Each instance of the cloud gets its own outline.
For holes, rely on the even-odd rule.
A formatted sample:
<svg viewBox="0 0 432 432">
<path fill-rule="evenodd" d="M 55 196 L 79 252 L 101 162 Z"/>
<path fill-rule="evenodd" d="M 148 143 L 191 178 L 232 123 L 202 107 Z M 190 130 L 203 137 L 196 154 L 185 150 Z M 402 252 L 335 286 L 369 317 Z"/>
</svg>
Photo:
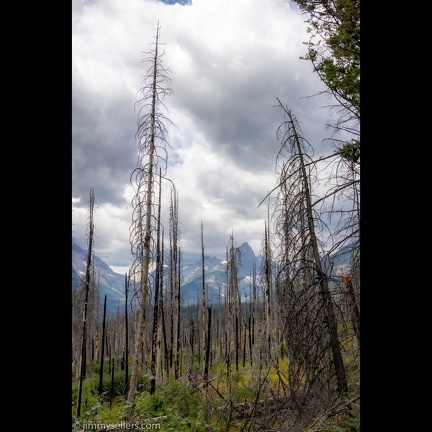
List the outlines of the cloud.
<svg viewBox="0 0 432 432">
<path fill-rule="evenodd" d="M 259 1 L 255 0 L 196 0 L 189 5 L 169 4 L 154 0 L 117 0 L 83 1 L 73 0 L 72 67 L 72 163 L 73 233 L 78 244 L 83 245 L 90 189 L 94 189 L 95 197 L 96 254 L 114 269 L 124 270 L 132 261 L 129 249 L 130 202 L 131 196 L 130 175 L 136 164 L 138 146 L 136 141 L 137 113 L 134 107 L 146 70 L 142 57 L 153 45 L 157 23 L 161 24 L 161 36 L 164 66 L 170 69 L 172 95 L 164 99 L 168 110 L 165 114 L 176 126 L 167 124 L 169 147 L 167 176 L 173 181 L 178 192 L 182 252 L 185 260 L 201 255 L 200 224 L 203 221 L 206 252 L 222 258 L 232 231 L 239 244 L 247 240 L 258 254 L 267 214 L 266 205 L 256 206 L 275 185 L 275 160 L 279 147 L 276 132 L 284 117 L 275 106 L 277 96 L 294 111 L 307 139 L 318 149 L 326 136 L 325 125 L 330 113 L 320 108 L 326 101 L 317 97 L 307 98 L 322 91 L 323 87 L 309 62 L 299 59 L 305 53 L 306 29 L 305 18 L 290 2 L 282 0 Z"/>
</svg>

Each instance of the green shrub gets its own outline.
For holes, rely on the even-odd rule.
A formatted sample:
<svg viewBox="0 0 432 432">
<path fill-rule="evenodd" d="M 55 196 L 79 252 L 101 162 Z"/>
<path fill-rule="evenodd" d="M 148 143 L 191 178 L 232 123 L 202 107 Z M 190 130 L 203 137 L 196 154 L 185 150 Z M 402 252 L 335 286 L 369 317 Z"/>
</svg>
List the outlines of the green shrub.
<svg viewBox="0 0 432 432">
<path fill-rule="evenodd" d="M 99 376 L 94 377 L 83 380 L 82 399 L 83 401 L 86 397 L 90 401 L 99 401 Z M 112 396 L 115 397 L 125 394 L 125 371 L 120 371 L 115 373 L 113 383 Z M 102 400 L 109 400 L 111 396 L 111 376 L 105 375 L 102 382 Z M 149 376 L 141 372 L 138 375 L 137 384 L 139 389 L 143 390 L 149 386 Z M 72 383 L 72 401 L 75 403 L 77 399 L 78 391 L 78 382 Z"/>
<path fill-rule="evenodd" d="M 180 381 L 170 380 L 167 384 L 161 387 L 157 388 L 154 394 L 147 398 L 145 406 L 143 408 L 149 417 L 165 414 L 170 407 L 174 407 L 179 416 L 183 417 L 192 417 L 196 416 L 199 409 L 203 402 L 203 395 L 192 388 L 188 387 Z"/>
</svg>

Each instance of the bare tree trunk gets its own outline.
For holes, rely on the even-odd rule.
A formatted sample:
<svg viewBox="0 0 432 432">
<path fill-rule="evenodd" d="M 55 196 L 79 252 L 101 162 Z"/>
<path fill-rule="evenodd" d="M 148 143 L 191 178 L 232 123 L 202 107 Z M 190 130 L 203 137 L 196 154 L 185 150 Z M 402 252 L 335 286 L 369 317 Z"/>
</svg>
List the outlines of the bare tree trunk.
<svg viewBox="0 0 432 432">
<path fill-rule="evenodd" d="M 135 257 L 134 270 L 140 274 L 140 299 L 137 332 L 135 336 L 135 346 L 128 398 L 130 402 L 134 401 L 139 369 L 140 355 L 144 356 L 144 337 L 151 255 L 154 228 L 152 225 L 154 212 L 153 205 L 153 196 L 156 185 L 154 183 L 154 168 L 163 161 L 167 164 L 166 160 L 167 154 L 164 145 L 166 141 L 165 136 L 166 130 L 162 120 L 166 119 L 158 110 L 162 97 L 171 92 L 171 90 L 162 88 L 161 83 L 164 79 L 168 82 L 167 69 L 163 68 L 161 60 L 162 54 L 159 48 L 160 26 L 158 22 L 154 47 L 143 61 L 150 63 L 151 67 L 148 71 L 146 77 L 149 83 L 142 88 L 143 97 L 136 103 L 141 105 L 138 130 L 136 136 L 139 140 L 139 150 L 138 165 L 131 175 L 131 182 L 137 184 L 133 201 L 133 222 L 130 237 L 132 250 Z M 141 116 L 141 110 L 150 106 L 150 112 L 146 115 Z M 165 151 L 164 156 L 159 155 L 157 151 Z M 158 140 L 162 145 L 157 145 Z"/>
<path fill-rule="evenodd" d="M 348 303 L 348 307 L 351 315 L 351 319 L 354 331 L 357 338 L 358 345 L 360 348 L 360 315 L 355 295 L 351 277 L 348 273 L 343 275 L 344 283 L 344 290 Z"/>
<path fill-rule="evenodd" d="M 205 358 L 204 379 L 204 387 L 207 388 L 208 386 L 209 364 L 210 362 L 211 352 L 211 347 L 210 349 L 211 343 L 211 307 L 208 307 L 208 314 L 207 333 L 207 337 L 205 353 Z"/>
<path fill-rule="evenodd" d="M 170 317 L 169 341 L 169 369 L 171 370 L 173 366 L 174 358 L 174 331 L 175 333 L 174 324 L 174 292 L 175 288 L 174 283 L 174 272 L 173 245 L 171 239 L 171 243 L 170 252 L 171 250 L 170 259 L 170 303 L 169 301 L 170 314 L 169 319 Z"/>
<path fill-rule="evenodd" d="M 180 267 L 181 269 L 180 261 L 181 263 L 180 254 L 180 247 L 178 250 L 178 264 L 177 287 L 176 296 L 177 304 L 177 313 L 176 336 L 176 354 L 175 375 L 175 379 L 179 378 L 180 371 L 181 355 L 181 325 L 180 327 L 181 321 L 181 298 L 180 275 Z"/>
<path fill-rule="evenodd" d="M 244 330 L 243 347 L 243 361 L 242 366 L 245 367 L 246 361 L 246 352 L 247 334 L 247 330 L 248 328 L 246 322 L 244 322 Z"/>
<path fill-rule="evenodd" d="M 161 260 L 161 265 L 159 281 L 159 296 L 158 303 L 159 301 L 158 314 L 157 332 L 156 369 L 156 384 L 159 385 L 162 381 L 163 374 L 162 361 L 162 341 L 164 340 L 166 344 L 166 338 L 163 338 L 164 328 L 164 323 L 163 319 L 164 315 L 163 300 L 163 288 L 164 274 L 163 270 L 164 254 L 163 229 L 162 231 Z"/>
<path fill-rule="evenodd" d="M 159 189 L 159 195 L 157 235 L 156 258 L 156 271 L 154 287 L 155 287 L 155 291 L 153 311 L 153 322 L 152 337 L 151 360 L 150 366 L 151 370 L 150 390 L 150 394 L 154 394 L 156 387 L 156 361 L 157 339 L 158 333 L 159 311 L 159 304 L 160 274 L 163 270 L 163 266 L 161 260 L 161 245 L 160 247 L 161 226 L 160 222 L 161 218 L 161 196 L 162 186 Z M 161 173 L 159 173 L 159 177 L 161 177 Z"/>
<path fill-rule="evenodd" d="M 205 262 L 204 245 L 203 228 L 203 224 L 201 220 L 201 247 L 202 269 L 202 284 L 201 307 L 201 322 L 200 326 L 202 334 L 199 342 L 201 347 L 200 352 L 202 351 L 205 359 L 206 359 L 206 317 L 207 306 L 206 303 L 206 298 L 205 271 Z"/>
<path fill-rule="evenodd" d="M 129 368 L 128 370 L 129 364 L 128 360 L 129 358 L 129 331 L 128 308 L 128 284 L 129 282 L 127 274 L 125 274 L 125 312 L 124 310 L 125 318 L 125 396 L 128 392 L 129 380 Z"/>
<path fill-rule="evenodd" d="M 230 377 L 231 351 L 231 324 L 230 301 L 230 287 L 229 264 L 229 257 L 228 246 L 226 252 L 226 260 L 227 264 L 226 271 L 227 276 L 226 285 L 226 291 L 224 299 L 224 304 L 225 324 L 224 328 L 225 342 L 225 360 L 227 368 L 227 378 L 229 381 Z"/>
<path fill-rule="evenodd" d="M 92 266 L 93 243 L 94 227 L 93 217 L 94 201 L 94 191 L 90 190 L 90 211 L 88 247 L 86 268 L 85 291 L 84 309 L 83 314 L 82 337 L 81 354 L 80 375 L 78 387 L 78 394 L 76 408 L 76 414 L 78 418 L 80 416 L 82 392 L 82 383 L 86 375 L 86 352 L 87 336 L 86 332 L 87 320 L 87 313 L 90 284 L 90 278 Z"/>
<path fill-rule="evenodd" d="M 267 362 L 270 358 L 271 336 L 271 296 L 272 274 L 272 265 L 271 261 L 269 229 L 265 221 L 265 229 L 263 243 L 263 257 L 264 257 L 262 274 L 264 279 L 264 309 L 265 331 L 265 340 L 264 355 Z"/>
<path fill-rule="evenodd" d="M 180 354 L 181 341 L 180 336 L 181 293 L 180 282 L 180 255 L 178 227 L 178 196 L 174 188 L 171 195 L 170 218 L 171 259 L 170 268 L 171 315 L 171 356 L 170 360 L 171 366 L 174 362 L 174 376 L 177 380 L 179 376 Z"/>
<path fill-rule="evenodd" d="M 162 328 L 162 332 L 164 348 L 164 353 L 165 369 L 167 376 L 169 375 L 170 365 L 170 361 L 168 343 L 168 339 L 166 327 L 167 327 L 165 318 L 166 314 L 166 309 L 164 305 L 164 297 L 165 296 L 161 295 L 161 307 L 162 315 L 161 313 Z"/>
<path fill-rule="evenodd" d="M 114 380 L 115 370 L 114 366 L 115 364 L 115 360 L 113 357 L 112 361 L 111 376 L 110 397 L 110 411 L 112 408 L 112 403 L 114 395 L 113 392 L 114 394 L 113 388 L 114 390 Z"/>
<path fill-rule="evenodd" d="M 100 337 L 99 332 L 99 320 L 100 298 L 99 288 L 100 282 L 100 270 L 98 274 L 97 283 L 95 278 L 93 297 L 93 306 L 92 304 L 93 312 L 93 317 L 92 324 L 93 328 L 94 352 L 94 358 L 99 359 L 99 349 L 100 351 L 99 342 Z"/>
<path fill-rule="evenodd" d="M 104 298 L 103 322 L 102 325 L 102 344 L 101 353 L 100 366 L 99 387 L 98 393 L 100 397 L 102 393 L 103 377 L 104 371 L 105 341 L 105 337 L 106 315 L 106 311 L 107 295 L 105 295 Z"/>
</svg>

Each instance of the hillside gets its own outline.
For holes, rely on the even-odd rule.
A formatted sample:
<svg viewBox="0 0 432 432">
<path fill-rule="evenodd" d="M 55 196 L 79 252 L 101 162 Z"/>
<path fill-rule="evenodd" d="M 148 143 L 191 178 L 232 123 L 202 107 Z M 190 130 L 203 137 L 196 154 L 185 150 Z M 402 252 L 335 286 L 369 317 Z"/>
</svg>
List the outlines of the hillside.
<svg viewBox="0 0 432 432">
<path fill-rule="evenodd" d="M 106 294 L 107 296 L 107 313 L 114 313 L 117 309 L 118 305 L 124 304 L 125 292 L 125 276 L 114 272 L 105 262 L 98 257 L 94 255 L 94 264 L 96 277 L 98 277 L 100 298 L 103 299 Z M 73 241 L 72 246 L 72 288 L 77 288 L 85 276 L 87 256 L 87 251 L 78 246 Z"/>
</svg>

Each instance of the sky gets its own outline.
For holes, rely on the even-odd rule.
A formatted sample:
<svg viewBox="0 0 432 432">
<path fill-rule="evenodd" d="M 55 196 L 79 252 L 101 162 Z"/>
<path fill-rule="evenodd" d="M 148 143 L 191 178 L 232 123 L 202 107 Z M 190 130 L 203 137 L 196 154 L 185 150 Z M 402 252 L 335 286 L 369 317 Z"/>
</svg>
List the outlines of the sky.
<svg viewBox="0 0 432 432">
<path fill-rule="evenodd" d="M 314 147 L 316 156 L 332 151 L 323 140 L 328 137 L 329 99 L 319 93 L 325 90 L 310 62 L 299 58 L 305 55 L 308 37 L 306 19 L 297 6 L 286 0 L 195 0 L 184 5 L 167 0 L 72 0 L 72 239 L 81 247 L 86 248 L 89 211 L 90 191 L 94 190 L 94 253 L 118 273 L 127 273 L 133 261 L 129 239 L 132 211 L 131 200 L 133 195 L 130 177 L 137 164 L 137 113 L 135 105 L 147 68 L 143 62 L 144 54 L 152 49 L 158 21 L 161 27 L 160 38 L 164 52 L 163 64 L 169 71 L 171 93 L 164 101 L 168 111 L 163 113 L 173 124 L 167 122 L 168 159 L 167 174 L 177 189 L 182 264 L 192 263 L 201 257 L 201 222 L 203 226 L 205 254 L 223 259 L 232 234 L 236 247 L 247 241 L 257 256 L 260 252 L 269 206 L 261 202 L 277 183 L 276 159 L 280 144 L 275 133 L 285 117 L 277 106 L 276 97 L 291 110 L 299 122 L 304 136 Z M 169 200 L 169 186 L 165 186 L 165 202 Z"/>
</svg>

